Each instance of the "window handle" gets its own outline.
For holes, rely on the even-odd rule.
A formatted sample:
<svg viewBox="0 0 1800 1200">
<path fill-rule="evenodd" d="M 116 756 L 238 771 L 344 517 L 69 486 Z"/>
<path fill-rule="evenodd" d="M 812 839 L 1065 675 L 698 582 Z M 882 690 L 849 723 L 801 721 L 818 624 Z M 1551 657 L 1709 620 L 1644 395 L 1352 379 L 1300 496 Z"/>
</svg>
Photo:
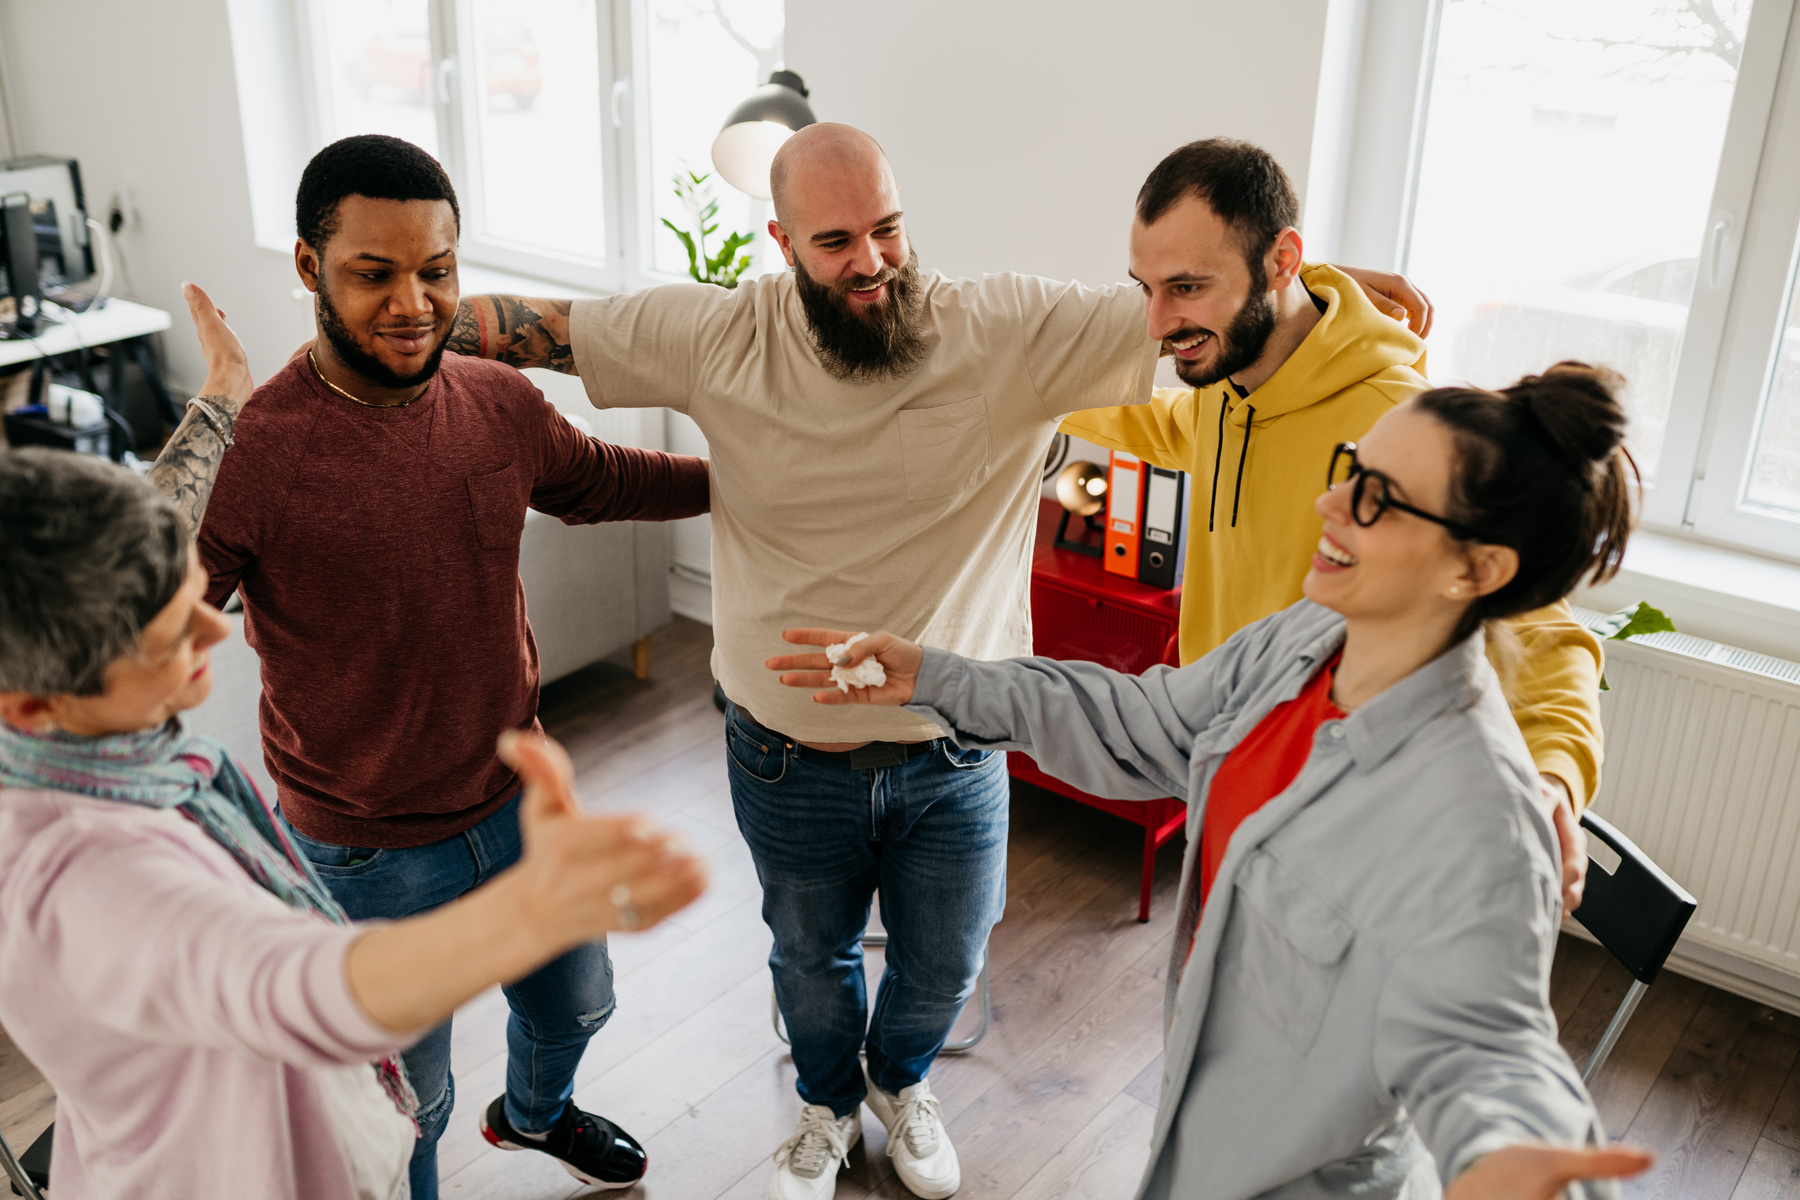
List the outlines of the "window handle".
<svg viewBox="0 0 1800 1200">
<path fill-rule="evenodd" d="M 614 82 L 611 94 L 611 119 L 614 129 L 623 129 L 624 121 L 622 113 L 622 105 L 629 98 L 631 87 L 629 80 L 619 80 Z"/>
<path fill-rule="evenodd" d="M 1727 239 L 1733 224 L 1733 217 L 1729 212 L 1720 215 L 1713 225 L 1710 236 L 1708 251 L 1709 262 L 1708 271 L 1709 286 L 1716 289 L 1721 285 L 1723 274 L 1723 261 Z"/>
<path fill-rule="evenodd" d="M 439 61 L 437 69 L 437 90 L 439 101 L 446 105 L 450 104 L 452 99 L 451 90 L 451 79 L 455 71 L 455 58 L 447 57 Z"/>
</svg>

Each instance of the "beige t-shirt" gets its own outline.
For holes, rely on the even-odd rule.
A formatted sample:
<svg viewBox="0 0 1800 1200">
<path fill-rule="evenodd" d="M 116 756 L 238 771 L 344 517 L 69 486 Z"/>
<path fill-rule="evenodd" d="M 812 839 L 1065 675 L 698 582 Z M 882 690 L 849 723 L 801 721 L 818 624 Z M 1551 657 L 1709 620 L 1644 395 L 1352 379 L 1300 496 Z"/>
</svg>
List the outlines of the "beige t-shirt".
<svg viewBox="0 0 1800 1200">
<path fill-rule="evenodd" d="M 898 708 L 814 705 L 808 691 L 786 688 L 762 661 L 792 650 L 780 633 L 795 626 L 890 632 L 981 660 L 1031 654 L 1029 574 L 1042 464 L 1060 416 L 1079 409 L 1148 402 L 1159 344 L 1146 335 L 1143 300 L 1132 286 L 1096 289 L 1010 273 L 951 281 L 935 274 L 923 284 L 928 358 L 905 379 L 850 383 L 835 378 L 819 363 L 791 272 L 724 289 L 700 284 L 671 285 L 573 305 L 570 337 L 579 373 L 596 407 L 670 407 L 695 419 L 710 444 L 715 645 L 712 666 L 727 695 L 767 726 L 802 741 L 919 740 L 942 736 L 936 726 Z"/>
</svg>

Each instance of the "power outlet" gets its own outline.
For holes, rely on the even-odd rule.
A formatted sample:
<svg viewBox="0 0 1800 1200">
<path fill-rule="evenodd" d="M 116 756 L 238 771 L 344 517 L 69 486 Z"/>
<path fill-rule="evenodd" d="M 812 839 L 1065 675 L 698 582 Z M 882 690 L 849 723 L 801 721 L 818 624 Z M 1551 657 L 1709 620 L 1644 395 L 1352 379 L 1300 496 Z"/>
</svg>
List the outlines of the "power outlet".
<svg viewBox="0 0 1800 1200">
<path fill-rule="evenodd" d="M 138 208 L 134 188 L 128 187 L 121 192 L 114 193 L 109 201 L 107 222 L 109 230 L 115 234 L 127 231 L 135 231 L 141 224 L 141 217 Z"/>
</svg>

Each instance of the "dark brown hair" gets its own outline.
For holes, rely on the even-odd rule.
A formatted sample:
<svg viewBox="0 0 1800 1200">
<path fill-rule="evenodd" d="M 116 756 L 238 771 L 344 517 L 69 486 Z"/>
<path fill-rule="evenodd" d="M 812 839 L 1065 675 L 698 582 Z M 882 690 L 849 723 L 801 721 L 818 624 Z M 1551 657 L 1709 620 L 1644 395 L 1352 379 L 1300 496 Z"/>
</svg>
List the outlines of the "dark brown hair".
<svg viewBox="0 0 1800 1200">
<path fill-rule="evenodd" d="M 1282 230 L 1299 224 L 1299 204 L 1292 182 L 1270 153 L 1248 142 L 1225 138 L 1213 138 L 1186 144 L 1167 155 L 1148 176 L 1137 197 L 1137 218 L 1146 225 L 1153 224 L 1179 202 L 1191 196 L 1202 200 L 1237 236 L 1246 259 L 1256 269 Z"/>
<path fill-rule="evenodd" d="M 1458 641 L 1481 623 L 1517 615 L 1561 600 L 1584 578 L 1599 584 L 1617 572 L 1633 522 L 1633 484 L 1639 481 L 1637 468 L 1623 444 L 1627 420 L 1616 395 L 1624 380 L 1610 369 L 1566 361 L 1497 391 L 1450 387 L 1426 391 L 1414 401 L 1451 431 L 1458 460 L 1452 475 L 1447 515 L 1478 533 L 1480 541 L 1514 548 L 1520 561 L 1511 581 L 1473 603 L 1454 637 Z"/>
</svg>

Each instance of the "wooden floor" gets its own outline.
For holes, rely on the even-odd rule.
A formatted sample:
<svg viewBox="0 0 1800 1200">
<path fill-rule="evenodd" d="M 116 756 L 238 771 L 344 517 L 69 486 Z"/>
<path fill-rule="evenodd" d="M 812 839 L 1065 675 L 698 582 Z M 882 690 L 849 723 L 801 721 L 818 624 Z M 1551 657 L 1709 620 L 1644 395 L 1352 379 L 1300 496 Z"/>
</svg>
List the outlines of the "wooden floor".
<svg viewBox="0 0 1800 1200">
<path fill-rule="evenodd" d="M 577 1079 L 577 1103 L 615 1119 L 647 1144 L 651 1171 L 635 1195 L 650 1200 L 756 1200 L 766 1194 L 770 1155 L 798 1118 L 792 1065 L 770 1026 L 768 948 L 754 872 L 733 820 L 723 764 L 720 716 L 710 703 L 709 628 L 681 620 L 655 638 L 651 681 L 639 684 L 622 665 L 602 664 L 545 689 L 543 721 L 574 755 L 584 803 L 600 811 L 641 810 L 680 828 L 712 860 L 713 887 L 702 900 L 655 931 L 613 939 L 619 1009 L 588 1050 Z M 972 1054 L 940 1059 L 931 1077 L 962 1160 L 966 1200 L 1128 1199 L 1146 1154 L 1160 1068 L 1160 1012 L 1180 848 L 1171 844 L 1159 858 L 1153 922 L 1134 921 L 1141 842 L 1136 827 L 1035 789 L 1014 786 L 1008 908 L 991 941 L 992 1031 Z M 1652 988 L 1594 1090 L 1608 1130 L 1656 1150 L 1660 1162 L 1626 1195 L 1684 1200 L 1771 1200 L 1800 1193 L 1800 1020 L 1668 973 Z M 493 1151 L 477 1135 L 474 1116 L 503 1087 L 505 1005 L 497 991 L 472 1002 L 457 1018 L 454 1057 L 459 1102 L 440 1151 L 445 1196 L 499 1200 L 550 1200 L 583 1192 L 544 1157 Z M 1556 964 L 1552 991 L 1566 1046 L 1582 1062 L 1630 980 L 1598 948 L 1565 936 Z M 48 1119 L 48 1089 L 9 1045 L 0 1047 L 0 1132 L 21 1149 Z M 908 1197 L 892 1175 L 881 1127 L 864 1113 L 864 1139 L 836 1193 L 843 1200 Z"/>
</svg>

